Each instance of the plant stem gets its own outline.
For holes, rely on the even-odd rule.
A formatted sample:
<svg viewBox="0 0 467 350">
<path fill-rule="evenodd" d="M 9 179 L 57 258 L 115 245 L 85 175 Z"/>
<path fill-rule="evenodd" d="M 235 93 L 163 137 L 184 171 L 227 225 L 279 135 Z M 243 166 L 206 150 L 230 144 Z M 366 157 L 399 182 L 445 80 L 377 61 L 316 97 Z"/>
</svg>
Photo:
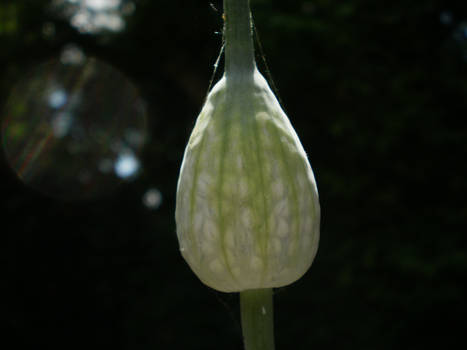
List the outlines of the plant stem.
<svg viewBox="0 0 467 350">
<path fill-rule="evenodd" d="M 240 292 L 241 319 L 245 350 L 274 350 L 273 306 L 273 297 L 272 288 L 268 288 L 266 289 L 257 289 Z"/>
<path fill-rule="evenodd" d="M 224 26 L 225 50 L 225 73 L 226 77 L 232 76 L 232 73 L 240 71 L 245 72 L 252 72 L 255 67 L 254 48 L 252 34 L 252 19 L 250 9 L 249 0 L 224 0 L 224 16 L 225 21 Z"/>
</svg>

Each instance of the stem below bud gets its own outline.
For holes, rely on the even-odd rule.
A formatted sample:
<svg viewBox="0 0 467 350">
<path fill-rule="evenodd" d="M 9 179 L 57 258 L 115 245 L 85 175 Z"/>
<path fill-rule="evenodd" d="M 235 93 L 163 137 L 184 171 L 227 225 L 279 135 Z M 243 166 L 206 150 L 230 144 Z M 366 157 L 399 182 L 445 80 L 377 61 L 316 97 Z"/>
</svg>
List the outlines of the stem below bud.
<svg viewBox="0 0 467 350">
<path fill-rule="evenodd" d="M 264 289 L 248 290 L 240 293 L 241 315 L 242 327 L 244 340 L 245 350 L 274 350 L 273 315 L 273 293 L 271 288 Z"/>
</svg>

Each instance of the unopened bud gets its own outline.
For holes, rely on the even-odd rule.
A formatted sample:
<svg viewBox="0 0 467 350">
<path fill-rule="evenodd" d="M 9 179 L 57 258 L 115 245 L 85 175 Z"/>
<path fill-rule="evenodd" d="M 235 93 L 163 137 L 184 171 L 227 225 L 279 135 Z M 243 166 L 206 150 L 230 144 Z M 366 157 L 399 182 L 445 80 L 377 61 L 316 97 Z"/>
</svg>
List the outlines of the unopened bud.
<svg viewBox="0 0 467 350">
<path fill-rule="evenodd" d="M 317 250 L 319 238 L 320 209 L 316 184 L 309 162 L 297 135 L 264 78 L 256 69 L 250 74 L 224 76 L 211 91 L 199 116 L 186 148 L 178 183 L 176 213 L 177 232 L 182 255 L 202 282 L 215 289 L 227 292 L 236 292 L 251 289 L 278 287 L 292 283 L 301 277 L 311 265 Z"/>
</svg>

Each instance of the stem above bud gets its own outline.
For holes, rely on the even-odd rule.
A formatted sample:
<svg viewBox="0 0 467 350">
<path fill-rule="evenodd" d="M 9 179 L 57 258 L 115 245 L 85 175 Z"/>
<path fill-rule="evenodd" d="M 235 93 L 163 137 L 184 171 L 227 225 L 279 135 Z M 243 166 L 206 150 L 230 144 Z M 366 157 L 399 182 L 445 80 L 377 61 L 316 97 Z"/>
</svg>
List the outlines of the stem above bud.
<svg viewBox="0 0 467 350">
<path fill-rule="evenodd" d="M 249 4 L 249 0 L 224 0 L 224 10 L 225 20 L 224 27 L 225 49 L 225 74 L 226 78 L 230 78 L 240 72 L 245 73 L 252 73 L 256 66 L 254 55 L 254 49 L 252 31 L 252 19 Z"/>
</svg>

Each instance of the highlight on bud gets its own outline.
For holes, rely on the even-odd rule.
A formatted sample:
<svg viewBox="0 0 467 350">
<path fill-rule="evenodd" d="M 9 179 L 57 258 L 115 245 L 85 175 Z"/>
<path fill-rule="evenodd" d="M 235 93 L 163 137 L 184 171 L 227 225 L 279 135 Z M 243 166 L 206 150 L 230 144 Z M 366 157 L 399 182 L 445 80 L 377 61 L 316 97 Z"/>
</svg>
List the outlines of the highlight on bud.
<svg viewBox="0 0 467 350">
<path fill-rule="evenodd" d="M 291 124 L 262 75 L 254 68 L 253 72 L 238 79 L 224 76 L 210 92 L 195 125 L 184 154 L 177 190 L 176 221 L 181 253 L 189 265 L 203 283 L 215 289 L 226 292 L 236 292 L 252 289 L 279 287 L 295 282 L 308 270 L 316 254 L 319 238 L 320 210 L 317 189 L 313 173 L 304 150 Z"/>
</svg>

